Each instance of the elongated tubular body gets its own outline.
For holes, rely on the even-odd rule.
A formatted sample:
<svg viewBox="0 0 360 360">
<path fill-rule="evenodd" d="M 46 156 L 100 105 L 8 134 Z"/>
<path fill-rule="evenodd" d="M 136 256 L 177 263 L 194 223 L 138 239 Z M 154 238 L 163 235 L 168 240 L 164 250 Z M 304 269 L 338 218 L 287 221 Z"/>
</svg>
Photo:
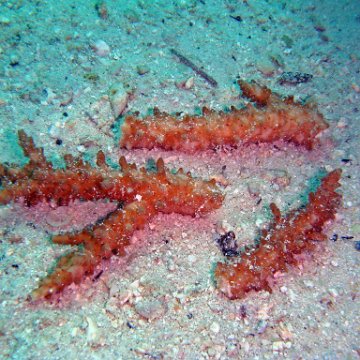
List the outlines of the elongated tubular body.
<svg viewBox="0 0 360 360">
<path fill-rule="evenodd" d="M 120 146 L 128 149 L 141 148 L 162 148 L 166 150 L 178 150 L 192 153 L 199 151 L 227 145 L 233 146 L 258 142 L 269 143 L 281 140 L 303 146 L 308 149 L 312 149 L 317 142 L 316 136 L 328 127 L 323 117 L 315 108 L 295 102 L 292 97 L 283 99 L 266 88 L 253 83 L 240 82 L 239 83 L 244 95 L 253 101 L 256 105 L 249 104 L 246 108 L 240 109 L 232 108 L 227 112 L 218 112 L 204 108 L 201 115 L 186 115 L 181 118 L 162 112 L 155 108 L 153 114 L 142 118 L 135 115 L 126 116 L 121 127 Z"/>
<path fill-rule="evenodd" d="M 272 291 L 268 280 L 278 271 L 286 271 L 288 265 L 295 264 L 297 255 L 314 249 L 316 241 L 325 241 L 326 237 L 322 230 L 326 222 L 334 219 L 336 212 L 341 202 L 341 195 L 335 191 L 340 185 L 341 170 L 337 169 L 329 173 L 322 179 L 321 184 L 315 193 L 310 193 L 308 203 L 304 208 L 294 211 L 283 217 L 275 204 L 271 204 L 274 220 L 269 230 L 263 232 L 258 245 L 247 251 L 234 263 L 218 263 L 215 271 L 216 287 L 230 299 L 242 298 L 247 292 L 253 290 L 257 291 L 264 290 Z"/>
</svg>

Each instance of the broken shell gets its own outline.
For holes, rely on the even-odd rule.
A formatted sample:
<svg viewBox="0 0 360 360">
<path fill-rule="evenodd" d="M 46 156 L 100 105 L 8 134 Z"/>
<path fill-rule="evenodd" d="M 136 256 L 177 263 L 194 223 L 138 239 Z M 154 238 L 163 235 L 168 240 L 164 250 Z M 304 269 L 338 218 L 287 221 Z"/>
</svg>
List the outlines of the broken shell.
<svg viewBox="0 0 360 360">
<path fill-rule="evenodd" d="M 86 317 L 86 318 L 88 325 L 86 333 L 87 335 L 87 342 L 91 343 L 95 342 L 98 338 L 99 334 L 98 328 L 96 324 L 90 317 Z"/>
<path fill-rule="evenodd" d="M 126 107 L 129 100 L 129 95 L 122 84 L 121 83 L 117 83 L 112 86 L 109 90 L 109 99 L 114 118 L 116 118 L 122 114 L 125 110 Z"/>
<path fill-rule="evenodd" d="M 110 52 L 110 50 L 111 50 L 109 46 L 105 41 L 101 40 L 96 40 L 98 41 L 92 42 L 90 44 L 91 49 L 95 52 L 95 54 L 101 57 L 103 57 L 107 56 Z"/>
<path fill-rule="evenodd" d="M 176 85 L 179 89 L 183 89 L 187 90 L 191 89 L 194 85 L 194 77 L 192 77 L 188 78 L 188 79 L 176 84 Z"/>
</svg>

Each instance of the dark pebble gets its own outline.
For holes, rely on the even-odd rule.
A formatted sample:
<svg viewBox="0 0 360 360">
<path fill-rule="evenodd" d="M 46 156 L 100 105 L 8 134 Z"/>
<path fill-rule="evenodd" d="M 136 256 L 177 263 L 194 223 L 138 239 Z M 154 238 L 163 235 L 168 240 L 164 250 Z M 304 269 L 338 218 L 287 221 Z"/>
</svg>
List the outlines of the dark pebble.
<svg viewBox="0 0 360 360">
<path fill-rule="evenodd" d="M 280 77 L 279 79 L 279 83 L 282 84 L 287 84 L 294 85 L 307 82 L 313 78 L 313 75 L 307 73 L 295 72 L 283 72 Z"/>
<path fill-rule="evenodd" d="M 235 21 L 242 22 L 243 19 L 242 18 L 240 15 L 234 16 L 230 15 L 230 18 L 234 19 Z"/>
<path fill-rule="evenodd" d="M 225 234 L 221 236 L 216 241 L 220 248 L 224 256 L 231 257 L 238 256 L 239 254 L 238 248 L 234 231 L 230 231 Z"/>
<path fill-rule="evenodd" d="M 338 234 L 334 233 L 336 234 L 333 234 L 331 238 L 330 239 L 330 240 L 335 242 L 336 241 L 338 240 Z"/>
<path fill-rule="evenodd" d="M 352 159 L 343 158 L 345 159 L 341 159 L 342 162 L 346 164 L 352 161 L 350 160 Z"/>
<path fill-rule="evenodd" d="M 128 328 L 132 329 L 136 329 L 136 327 L 129 321 L 128 320 L 126 324 Z"/>
<path fill-rule="evenodd" d="M 341 236 L 341 239 L 344 240 L 351 240 L 355 237 L 353 236 Z"/>
</svg>

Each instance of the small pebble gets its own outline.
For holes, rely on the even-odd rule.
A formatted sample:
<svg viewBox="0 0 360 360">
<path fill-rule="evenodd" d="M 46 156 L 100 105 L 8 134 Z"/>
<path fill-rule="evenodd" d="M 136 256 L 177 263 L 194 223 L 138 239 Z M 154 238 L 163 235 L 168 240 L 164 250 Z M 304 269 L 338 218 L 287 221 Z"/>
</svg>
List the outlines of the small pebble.
<svg viewBox="0 0 360 360">
<path fill-rule="evenodd" d="M 331 296 L 336 297 L 339 295 L 338 291 L 336 289 L 332 288 L 331 287 L 328 291 Z"/>
<path fill-rule="evenodd" d="M 258 309 L 257 314 L 257 318 L 260 320 L 265 320 L 269 319 L 271 311 L 274 305 L 275 304 L 270 303 L 268 304 L 264 304 Z"/>
<path fill-rule="evenodd" d="M 220 332 L 220 326 L 217 322 L 213 322 L 210 326 L 210 330 L 214 333 L 216 334 Z"/>
<path fill-rule="evenodd" d="M 75 328 L 72 328 L 70 333 L 72 337 L 77 337 L 79 333 L 80 329 L 77 327 L 73 327 Z"/>
<path fill-rule="evenodd" d="M 171 258 L 170 257 L 167 261 L 167 269 L 171 272 L 172 272 L 176 270 L 176 266 L 174 260 Z"/>
<path fill-rule="evenodd" d="M 354 244 L 355 249 L 358 251 L 360 251 L 360 241 L 356 241 Z"/>
<path fill-rule="evenodd" d="M 306 287 L 308 288 L 312 288 L 314 287 L 314 283 L 312 281 L 308 280 L 304 280 L 303 282 Z"/>
<path fill-rule="evenodd" d="M 280 352 L 284 350 L 286 348 L 288 348 L 287 344 L 285 342 L 281 341 L 276 341 L 272 343 L 272 348 L 273 352 Z"/>
<path fill-rule="evenodd" d="M 332 241 L 336 242 L 338 239 L 338 234 L 333 234 L 330 239 Z"/>
<path fill-rule="evenodd" d="M 150 71 L 149 67 L 146 65 L 138 65 L 136 69 L 137 73 L 140 75 L 144 75 Z"/>
<path fill-rule="evenodd" d="M 233 231 L 230 231 L 216 239 L 216 241 L 222 252 L 224 256 L 226 256 L 230 257 L 239 255 L 238 247 L 235 234 Z"/>
<path fill-rule="evenodd" d="M 331 260 L 331 262 L 330 262 L 333 267 L 338 267 L 339 266 L 337 261 L 335 260 Z"/>
<path fill-rule="evenodd" d="M 360 86 L 354 83 L 353 83 L 351 87 L 352 87 L 352 88 L 356 93 L 360 93 Z"/>
<path fill-rule="evenodd" d="M 194 77 L 190 77 L 190 78 L 186 80 L 184 84 L 184 88 L 188 90 L 192 88 L 194 85 Z"/>
<path fill-rule="evenodd" d="M 149 321 L 151 321 L 161 317 L 165 314 L 166 310 L 164 303 L 156 299 L 153 299 L 149 300 L 141 300 L 135 303 L 135 309 L 138 314 Z"/>
<path fill-rule="evenodd" d="M 3 25 L 7 26 L 10 25 L 11 22 L 10 19 L 4 16 L 1 16 L 0 19 L 0 24 Z"/>
<path fill-rule="evenodd" d="M 124 305 L 125 303 L 129 302 L 133 295 L 131 291 L 127 289 L 123 290 L 120 290 L 118 294 L 118 298 L 119 302 L 120 305 Z"/>
<path fill-rule="evenodd" d="M 107 57 L 111 50 L 108 44 L 104 41 L 102 40 L 98 40 L 96 41 L 91 43 L 90 45 L 91 49 L 95 52 L 95 54 L 101 57 Z"/>
<path fill-rule="evenodd" d="M 296 85 L 301 83 L 305 83 L 312 79 L 313 75 L 307 73 L 295 72 L 286 72 L 282 73 L 279 79 L 279 83 L 282 84 Z"/>
<path fill-rule="evenodd" d="M 61 124 L 59 122 L 55 122 L 57 123 L 50 125 L 48 132 L 51 137 L 56 138 L 60 137 L 61 131 Z"/>
<path fill-rule="evenodd" d="M 96 324 L 91 317 L 87 317 L 86 318 L 88 325 L 86 333 L 87 335 L 87 341 L 91 343 L 96 342 L 99 336 L 99 333 L 98 328 Z"/>
<path fill-rule="evenodd" d="M 98 1 L 95 5 L 95 9 L 99 17 L 104 20 L 108 19 L 109 14 L 108 11 L 107 6 L 105 2 L 106 1 Z"/>
<path fill-rule="evenodd" d="M 182 89 L 188 90 L 192 88 L 194 85 L 194 77 L 191 77 L 186 80 L 176 83 L 177 88 Z"/>
<path fill-rule="evenodd" d="M 343 129 L 347 127 L 348 125 L 347 121 L 346 119 L 342 117 L 342 119 L 341 117 L 337 124 L 337 128 Z"/>
<path fill-rule="evenodd" d="M 256 324 L 255 331 L 259 334 L 260 334 L 264 333 L 268 325 L 267 321 L 263 320 L 259 320 L 261 321 L 258 321 L 257 326 Z"/>
<path fill-rule="evenodd" d="M 281 322 L 279 324 L 279 334 L 281 338 L 283 341 L 287 341 L 293 338 L 293 333 L 290 331 L 293 330 L 290 324 L 288 325 Z"/>
</svg>

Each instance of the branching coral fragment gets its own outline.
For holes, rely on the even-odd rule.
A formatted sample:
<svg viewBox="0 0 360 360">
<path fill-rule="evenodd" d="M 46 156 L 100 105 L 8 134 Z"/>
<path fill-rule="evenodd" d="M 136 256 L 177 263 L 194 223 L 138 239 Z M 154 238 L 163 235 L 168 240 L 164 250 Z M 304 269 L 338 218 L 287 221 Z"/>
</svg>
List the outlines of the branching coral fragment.
<svg viewBox="0 0 360 360">
<path fill-rule="evenodd" d="M 103 259 L 107 259 L 114 255 L 124 255 L 132 235 L 136 230 L 144 228 L 151 218 L 160 212 L 167 213 L 175 212 L 180 214 L 193 216 L 206 214 L 222 206 L 223 196 L 213 180 L 205 181 L 193 178 L 190 174 L 185 174 L 181 168 L 175 173 L 168 172 L 162 159 L 157 160 L 157 173 L 149 173 L 144 168 L 138 169 L 135 164 L 129 164 L 123 156 L 119 161 L 122 173 L 111 168 L 106 164 L 104 153 L 99 152 L 97 156 L 97 169 L 69 155 L 65 155 L 66 169 L 54 169 L 46 159 L 41 148 L 36 148 L 32 139 L 20 130 L 19 141 L 25 153 L 30 159 L 29 163 L 23 168 L 1 165 L 0 174 L 3 188 L 0 192 L 0 205 L 23 199 L 28 206 L 32 206 L 42 201 L 51 201 L 65 206 L 75 199 L 86 200 L 108 199 L 119 203 L 118 208 L 101 223 L 78 233 L 53 236 L 54 243 L 78 246 L 77 250 L 61 258 L 54 271 L 41 281 L 38 289 L 34 290 L 31 296 L 33 300 L 48 298 L 59 292 L 72 283 L 79 283 L 84 277 L 93 273 L 95 268 Z"/>
<path fill-rule="evenodd" d="M 155 108 L 153 115 L 141 118 L 131 115 L 125 117 L 121 130 L 120 146 L 128 149 L 139 148 L 146 148 L 151 149 L 155 147 L 163 148 L 167 150 L 174 150 L 194 152 L 226 145 L 232 146 L 260 142 L 268 143 L 281 140 L 303 146 L 310 149 L 317 143 L 316 136 L 328 127 L 321 114 L 315 109 L 307 105 L 303 105 L 294 101 L 292 97 L 284 99 L 273 93 L 268 88 L 260 86 L 254 82 L 250 83 L 239 81 L 243 94 L 258 106 L 250 105 L 243 109 L 232 108 L 229 112 L 216 112 L 203 107 L 203 115 L 195 116 L 188 115 L 180 118 L 161 112 Z"/>
<path fill-rule="evenodd" d="M 324 241 L 326 237 L 322 230 L 326 222 L 334 219 L 336 211 L 341 202 L 341 195 L 335 191 L 340 185 L 341 170 L 337 169 L 326 175 L 322 180 L 321 184 L 315 193 L 310 193 L 308 203 L 305 208 L 291 212 L 283 217 L 275 203 L 270 206 L 274 219 L 269 230 L 264 231 L 257 246 L 250 251 L 243 254 L 237 263 L 218 263 L 215 272 L 217 286 L 228 298 L 233 299 L 241 298 L 249 291 L 271 290 L 268 279 L 278 271 L 286 271 L 288 265 L 296 264 L 296 255 L 314 249 L 316 241 Z"/>
</svg>

